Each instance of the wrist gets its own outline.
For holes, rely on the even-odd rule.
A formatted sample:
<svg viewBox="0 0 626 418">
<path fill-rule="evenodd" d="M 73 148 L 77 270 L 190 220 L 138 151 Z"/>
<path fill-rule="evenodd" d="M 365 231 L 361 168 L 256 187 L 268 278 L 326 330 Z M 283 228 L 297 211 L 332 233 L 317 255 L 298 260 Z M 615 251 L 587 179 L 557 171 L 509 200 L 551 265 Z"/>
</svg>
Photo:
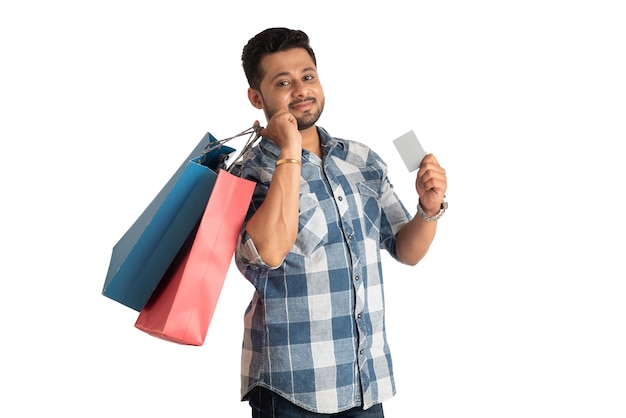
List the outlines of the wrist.
<svg viewBox="0 0 626 418">
<path fill-rule="evenodd" d="M 302 156 L 302 151 L 303 150 L 294 148 L 290 149 L 286 149 L 281 149 L 278 159 L 294 159 L 301 160 Z"/>
<path fill-rule="evenodd" d="M 302 164 L 300 159 L 293 159 L 287 158 L 278 159 L 275 165 L 277 168 L 279 165 L 286 164 L 295 164 L 299 166 L 303 165 Z"/>
<path fill-rule="evenodd" d="M 418 203 L 417 208 L 417 214 L 423 219 L 427 222 L 432 222 L 436 221 L 443 216 L 448 207 L 448 204 L 444 196 L 444 199 L 440 205 L 439 210 L 435 213 L 429 211 L 429 214 L 422 208 L 421 203 Z"/>
</svg>

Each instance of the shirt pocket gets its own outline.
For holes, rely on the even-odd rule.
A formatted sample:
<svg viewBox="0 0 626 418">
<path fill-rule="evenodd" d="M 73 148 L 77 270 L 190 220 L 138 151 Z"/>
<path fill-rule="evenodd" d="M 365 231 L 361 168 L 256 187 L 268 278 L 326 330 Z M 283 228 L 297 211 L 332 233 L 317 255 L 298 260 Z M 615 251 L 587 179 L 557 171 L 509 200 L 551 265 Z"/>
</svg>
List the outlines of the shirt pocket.
<svg viewBox="0 0 626 418">
<path fill-rule="evenodd" d="M 379 239 L 380 233 L 381 212 L 380 203 L 380 194 L 381 180 L 371 180 L 357 183 L 357 188 L 359 192 L 360 201 L 362 206 L 363 220 L 363 226 L 365 231 L 365 235 L 371 238 Z"/>
<path fill-rule="evenodd" d="M 328 230 L 327 219 L 315 193 L 305 193 L 300 196 L 299 207 L 299 226 L 298 233 L 294 247 L 292 252 L 305 256 L 311 256 L 314 251 L 321 247 L 327 242 L 328 236 Z"/>
</svg>

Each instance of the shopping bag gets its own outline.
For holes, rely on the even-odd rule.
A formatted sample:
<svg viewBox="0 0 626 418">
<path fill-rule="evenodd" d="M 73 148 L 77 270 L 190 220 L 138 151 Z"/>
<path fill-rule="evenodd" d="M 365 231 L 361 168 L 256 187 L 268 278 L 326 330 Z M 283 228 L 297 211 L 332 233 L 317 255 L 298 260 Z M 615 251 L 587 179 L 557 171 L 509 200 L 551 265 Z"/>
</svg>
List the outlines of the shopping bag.
<svg viewBox="0 0 626 418">
<path fill-rule="evenodd" d="M 149 205 L 113 248 L 111 259 L 102 292 L 103 295 L 139 312 L 146 303 L 201 217 L 217 177 L 217 171 L 234 149 L 224 145 L 209 133 L 207 133 Z"/>
<path fill-rule="evenodd" d="M 203 344 L 235 250 L 236 243 L 246 215 L 255 186 L 254 182 L 237 177 L 225 170 L 220 170 L 212 192 L 196 233 L 190 237 L 157 289 L 138 316 L 135 327 L 153 336 L 177 343 L 198 346 Z"/>
</svg>

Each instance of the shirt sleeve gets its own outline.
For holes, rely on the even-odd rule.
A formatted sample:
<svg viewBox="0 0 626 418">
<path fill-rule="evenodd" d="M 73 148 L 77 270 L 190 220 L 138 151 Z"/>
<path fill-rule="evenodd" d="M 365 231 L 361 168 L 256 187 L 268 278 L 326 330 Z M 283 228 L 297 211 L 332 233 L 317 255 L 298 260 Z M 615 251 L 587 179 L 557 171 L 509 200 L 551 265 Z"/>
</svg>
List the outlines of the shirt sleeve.
<svg viewBox="0 0 626 418">
<path fill-rule="evenodd" d="M 255 159 L 251 159 L 232 170 L 242 177 L 257 183 L 251 201 L 247 215 L 239 236 L 235 252 L 235 262 L 239 270 L 249 279 L 255 275 L 245 274 L 248 269 L 261 270 L 271 270 L 276 268 L 265 263 L 261 257 L 253 241 L 246 231 L 246 226 L 248 221 L 260 206 L 264 200 L 268 190 L 271 179 L 271 174 L 264 167 L 268 165 L 260 163 Z"/>
<path fill-rule="evenodd" d="M 397 195 L 387 175 L 387 168 L 384 162 L 379 159 L 379 163 L 383 174 L 381 181 L 381 187 L 379 191 L 381 215 L 381 248 L 385 249 L 395 259 L 397 259 L 396 244 L 396 237 L 401 228 L 412 219 L 410 214 L 406 209 L 399 197 Z"/>
<path fill-rule="evenodd" d="M 265 263 L 261 257 L 253 241 L 244 228 L 239 237 L 236 249 L 235 260 L 238 267 L 242 272 L 248 268 L 265 269 L 270 270 L 278 268 L 278 266 L 274 267 Z"/>
</svg>

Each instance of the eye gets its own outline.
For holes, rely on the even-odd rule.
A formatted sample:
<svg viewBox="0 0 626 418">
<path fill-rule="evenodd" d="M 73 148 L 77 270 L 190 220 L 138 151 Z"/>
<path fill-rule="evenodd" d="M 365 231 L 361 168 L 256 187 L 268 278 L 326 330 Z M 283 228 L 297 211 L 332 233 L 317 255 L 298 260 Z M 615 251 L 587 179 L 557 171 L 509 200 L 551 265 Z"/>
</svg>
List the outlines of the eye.
<svg viewBox="0 0 626 418">
<path fill-rule="evenodd" d="M 286 80 L 283 80 L 276 83 L 277 88 L 278 87 L 285 87 L 290 85 L 290 82 Z"/>
<path fill-rule="evenodd" d="M 314 76 L 312 75 L 305 75 L 303 78 L 304 81 L 310 81 L 314 79 Z"/>
</svg>

